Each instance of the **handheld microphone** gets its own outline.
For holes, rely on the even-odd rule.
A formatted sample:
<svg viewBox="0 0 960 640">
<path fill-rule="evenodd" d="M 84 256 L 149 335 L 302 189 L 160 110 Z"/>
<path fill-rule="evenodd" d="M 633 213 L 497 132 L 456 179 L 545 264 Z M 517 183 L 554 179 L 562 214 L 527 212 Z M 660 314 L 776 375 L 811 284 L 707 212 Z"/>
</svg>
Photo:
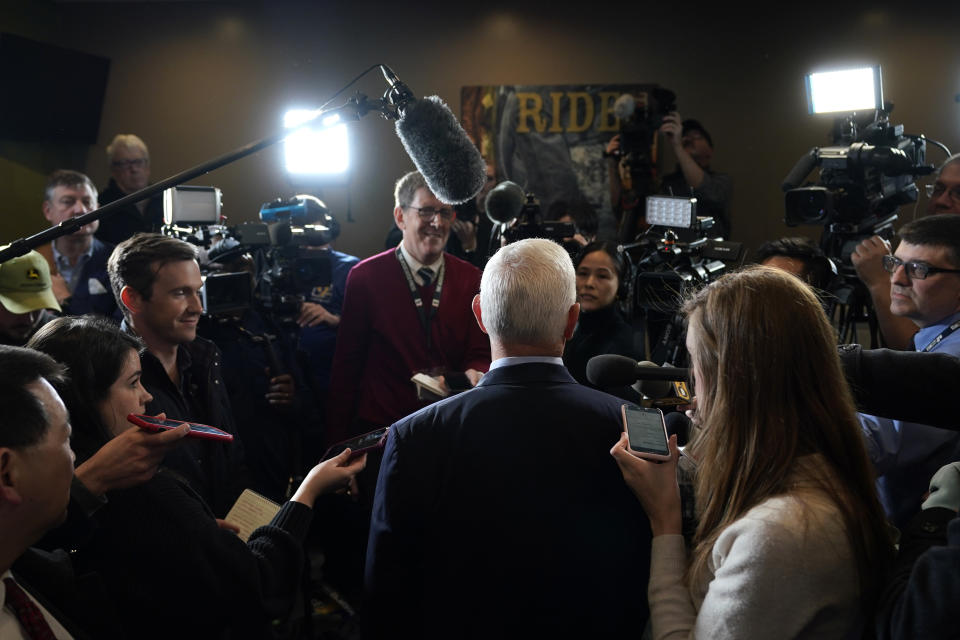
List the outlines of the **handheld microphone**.
<svg viewBox="0 0 960 640">
<path fill-rule="evenodd" d="M 628 357 L 614 354 L 605 354 L 595 356 L 588 361 L 586 371 L 587 379 L 594 385 L 601 388 L 631 385 L 638 380 L 655 380 L 684 381 L 689 378 L 689 369 L 670 367 L 656 367 L 642 366 L 636 361 Z"/>
<path fill-rule="evenodd" d="M 519 216 L 526 201 L 526 193 L 520 185 L 510 181 L 503 181 L 497 185 L 488 193 L 485 205 L 485 210 L 489 219 L 496 224 L 510 224 Z"/>
<path fill-rule="evenodd" d="M 480 153 L 447 105 L 437 95 L 418 99 L 388 66 L 381 64 L 381 70 L 390 87 L 385 98 L 397 111 L 400 116 L 395 125 L 397 134 L 411 159 L 424 178 L 432 193 L 442 202 L 448 204 L 462 204 L 474 198 L 484 186 L 486 179 L 486 165 Z"/>
<path fill-rule="evenodd" d="M 684 380 L 651 379 L 642 377 L 632 386 L 636 390 L 652 400 L 655 407 L 669 407 L 690 404 L 691 396 L 687 384 Z M 664 368 L 652 362 L 646 361 L 637 362 L 638 368 L 660 370 L 656 373 L 661 374 Z M 644 371 L 644 375 L 652 375 L 653 372 Z M 687 371 L 683 368 L 678 371 Z"/>
</svg>

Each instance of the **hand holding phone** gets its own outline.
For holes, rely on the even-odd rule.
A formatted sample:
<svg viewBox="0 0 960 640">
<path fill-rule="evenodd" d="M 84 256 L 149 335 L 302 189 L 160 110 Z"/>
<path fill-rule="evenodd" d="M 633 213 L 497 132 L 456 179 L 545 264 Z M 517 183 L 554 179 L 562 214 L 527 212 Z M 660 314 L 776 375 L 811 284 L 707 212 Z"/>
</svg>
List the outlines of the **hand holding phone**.
<svg viewBox="0 0 960 640">
<path fill-rule="evenodd" d="M 326 460 L 338 455 L 347 448 L 352 449 L 348 460 L 352 460 L 363 454 L 376 449 L 384 448 L 389 427 L 384 427 L 332 445 L 328 449 L 324 454 L 321 459 Z"/>
<path fill-rule="evenodd" d="M 185 424 L 189 425 L 190 429 L 188 436 L 229 442 L 233 440 L 233 435 L 220 429 L 207 425 L 196 423 L 137 414 L 129 414 L 126 419 L 131 423 L 143 429 L 151 431 L 164 431 L 177 428 Z"/>
<path fill-rule="evenodd" d="M 628 451 L 638 457 L 655 461 L 667 461 L 671 459 L 664 417 L 661 409 L 640 407 L 632 404 L 622 404 L 621 409 L 624 427 L 628 440 Z"/>
</svg>

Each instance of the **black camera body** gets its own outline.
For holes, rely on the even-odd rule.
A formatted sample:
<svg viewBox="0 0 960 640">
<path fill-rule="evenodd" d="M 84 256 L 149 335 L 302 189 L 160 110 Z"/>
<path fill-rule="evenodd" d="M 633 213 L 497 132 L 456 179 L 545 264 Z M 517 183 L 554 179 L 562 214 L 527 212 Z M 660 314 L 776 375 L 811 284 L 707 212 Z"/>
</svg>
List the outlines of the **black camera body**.
<svg viewBox="0 0 960 640">
<path fill-rule="evenodd" d="M 903 125 L 891 125 L 884 111 L 882 116 L 864 129 L 862 136 L 857 136 L 852 117 L 848 119 L 850 133 L 840 136 L 840 145 L 813 149 L 800 160 L 784 181 L 785 201 L 785 222 L 788 226 L 811 225 L 830 226 L 833 233 L 861 234 L 873 231 L 877 223 L 895 213 L 899 206 L 917 201 L 919 193 L 914 178 L 933 172 L 933 167 L 925 164 L 926 139 L 922 136 L 904 136 Z M 796 186 L 815 166 L 820 168 L 820 180 L 816 184 L 800 187 Z"/>
</svg>

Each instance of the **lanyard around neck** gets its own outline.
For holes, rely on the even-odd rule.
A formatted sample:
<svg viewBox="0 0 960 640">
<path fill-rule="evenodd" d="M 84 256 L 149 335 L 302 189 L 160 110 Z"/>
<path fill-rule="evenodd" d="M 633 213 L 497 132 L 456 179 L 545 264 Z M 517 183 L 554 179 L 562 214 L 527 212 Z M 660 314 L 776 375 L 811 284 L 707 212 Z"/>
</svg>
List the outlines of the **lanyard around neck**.
<svg viewBox="0 0 960 640">
<path fill-rule="evenodd" d="M 445 262 L 441 262 L 436 280 L 436 285 L 429 310 L 425 309 L 418 287 L 413 277 L 412 271 L 403 256 L 400 246 L 398 246 L 395 253 L 404 273 L 425 335 L 428 350 L 431 344 L 431 332 L 430 327 L 433 316 L 438 312 L 442 288 L 445 276 Z"/>
<path fill-rule="evenodd" d="M 928 352 L 938 345 L 941 341 L 954 332 L 960 327 L 960 320 L 957 320 L 945 329 L 931 341 L 924 348 L 919 351 L 924 352 Z"/>
</svg>

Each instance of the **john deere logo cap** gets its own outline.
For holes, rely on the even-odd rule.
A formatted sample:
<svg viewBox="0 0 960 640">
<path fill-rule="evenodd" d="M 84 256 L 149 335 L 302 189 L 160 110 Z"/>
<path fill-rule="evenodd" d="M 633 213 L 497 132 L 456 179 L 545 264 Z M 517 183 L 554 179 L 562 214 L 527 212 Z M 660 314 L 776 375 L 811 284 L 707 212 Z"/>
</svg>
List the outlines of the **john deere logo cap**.
<svg viewBox="0 0 960 640">
<path fill-rule="evenodd" d="M 9 312 L 19 314 L 44 309 L 61 310 L 53 294 L 49 268 L 44 257 L 35 251 L 31 251 L 26 254 L 12 259 L 0 264 L 0 302 Z"/>
</svg>

